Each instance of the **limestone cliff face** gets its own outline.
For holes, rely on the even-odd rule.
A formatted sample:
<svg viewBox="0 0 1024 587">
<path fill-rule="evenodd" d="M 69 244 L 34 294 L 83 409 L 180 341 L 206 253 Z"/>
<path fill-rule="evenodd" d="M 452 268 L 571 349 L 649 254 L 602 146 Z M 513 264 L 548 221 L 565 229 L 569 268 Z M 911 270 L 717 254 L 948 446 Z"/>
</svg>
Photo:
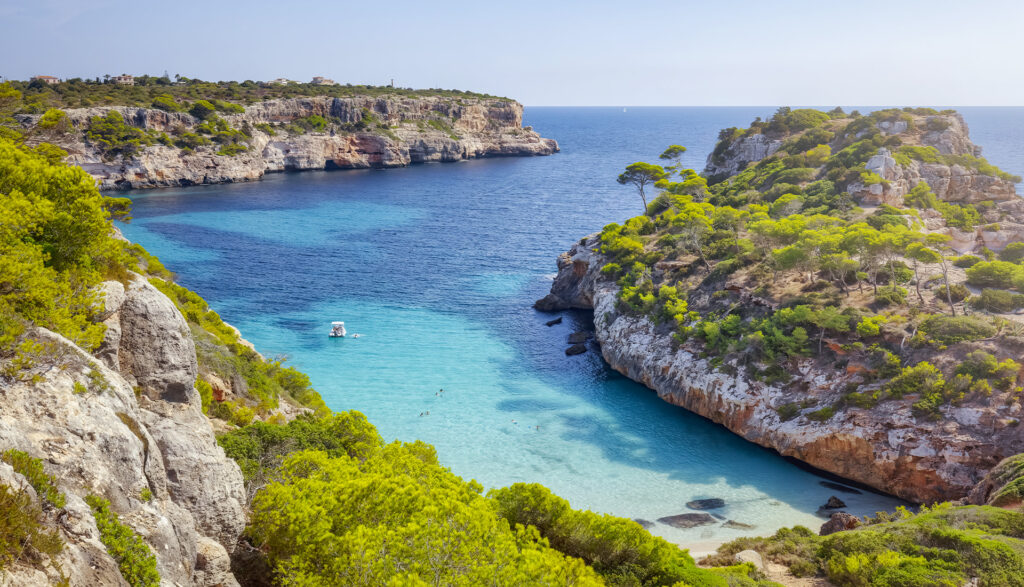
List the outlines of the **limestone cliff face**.
<svg viewBox="0 0 1024 587">
<path fill-rule="evenodd" d="M 163 585 L 238 585 L 230 574 L 228 557 L 245 525 L 243 481 L 238 466 L 218 447 L 209 421 L 201 411 L 200 398 L 194 387 L 197 371 L 195 349 L 187 323 L 170 300 L 140 277 L 134 275 L 127 287 L 118 282 L 104 283 L 107 335 L 102 347 L 92 356 L 68 340 L 42 328 L 31 333 L 47 349 L 16 377 L 3 376 L 0 388 L 0 450 L 15 448 L 43 460 L 47 472 L 57 477 L 60 490 L 67 495 L 67 507 L 55 518 L 67 545 L 57 560 L 72 585 L 123 585 L 117 565 L 101 543 L 98 529 L 84 497 L 93 493 L 109 500 L 114 511 L 146 541 L 156 555 Z M 16 584 L 51 584 L 54 579 L 37 570 L 15 569 L 9 578 Z M 0 482 L 20 481 L 10 468 L 0 471 Z"/>
<path fill-rule="evenodd" d="M 482 157 L 548 155 L 558 151 L 557 142 L 522 127 L 522 105 L 508 100 L 492 99 L 428 97 L 417 98 L 317 97 L 274 100 L 246 106 L 246 112 L 222 117 L 235 128 L 247 128 L 252 135 L 249 151 L 233 156 L 218 155 L 215 146 L 200 147 L 189 153 L 177 148 L 160 145 L 150 146 L 130 160 L 104 160 L 98 151 L 84 140 L 83 132 L 91 117 L 103 115 L 116 109 L 128 123 L 142 129 L 166 133 L 178 128 L 191 132 L 200 121 L 188 114 L 130 107 L 71 109 L 66 112 L 75 130 L 60 145 L 69 151 L 68 162 L 82 167 L 99 181 L 102 190 L 195 185 L 256 180 L 270 171 L 399 167 L 421 162 L 448 162 Z M 279 127 L 273 136 L 255 127 L 259 124 L 279 124 L 314 115 L 335 119 L 345 123 L 359 123 L 368 114 L 385 127 L 350 133 L 335 132 L 291 134 Z M 38 117 L 22 117 L 25 125 L 32 126 Z M 443 119 L 450 128 L 435 123 Z"/>
<path fill-rule="evenodd" d="M 538 303 L 538 309 L 593 308 L 596 333 L 603 357 L 613 369 L 653 389 L 663 400 L 685 408 L 722 425 L 746 439 L 829 472 L 851 479 L 915 502 L 964 498 L 980 479 L 1003 458 L 1024 451 L 1024 436 L 1017 424 L 1024 415 L 1021 406 L 970 404 L 945 408 L 941 422 L 915 418 L 911 412 L 912 398 L 883 402 L 870 409 L 842 408 L 826 422 L 813 421 L 802 414 L 783 422 L 776 409 L 785 404 L 811 399 L 824 406 L 836 403 L 854 373 L 836 370 L 834 366 L 818 366 L 810 358 L 795 365 L 795 379 L 786 385 L 771 385 L 744 378 L 739 368 L 733 376 L 729 364 L 716 368 L 701 356 L 700 343 L 676 344 L 668 329 L 660 329 L 648 319 L 619 313 L 616 301 L 619 286 L 599 273 L 606 262 L 597 251 L 598 235 L 591 235 L 558 258 L 559 272 L 549 295 Z M 761 301 L 748 295 L 744 303 L 756 304 Z"/>
</svg>

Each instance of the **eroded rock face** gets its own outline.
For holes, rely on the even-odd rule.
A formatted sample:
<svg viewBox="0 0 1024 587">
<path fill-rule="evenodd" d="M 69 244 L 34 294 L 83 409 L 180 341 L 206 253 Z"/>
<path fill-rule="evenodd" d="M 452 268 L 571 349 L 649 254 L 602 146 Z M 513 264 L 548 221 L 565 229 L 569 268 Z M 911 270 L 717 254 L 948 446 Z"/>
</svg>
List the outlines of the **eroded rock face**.
<svg viewBox="0 0 1024 587">
<path fill-rule="evenodd" d="M 190 585 L 234 584 L 226 565 L 226 554 L 233 550 L 245 522 L 242 504 L 244 493 L 240 469 L 219 449 L 194 387 L 196 368 L 194 346 L 186 323 L 169 299 L 136 275 L 126 288 L 110 282 L 102 286 L 107 298 L 105 321 L 111 327 L 97 356 L 90 355 L 65 338 L 41 328 L 31 334 L 48 349 L 34 368 L 17 378 L 5 378 L 0 386 L 0 449 L 17 448 L 43 460 L 47 472 L 54 475 L 68 502 L 59 524 L 68 547 L 56 559 L 75 585 L 112 585 L 122 583 L 116 564 L 105 551 L 85 496 L 95 494 L 109 500 L 114 511 L 146 541 L 156 555 L 159 571 L 165 584 Z"/>
<path fill-rule="evenodd" d="M 235 128 L 248 128 L 252 136 L 249 151 L 232 156 L 218 155 L 216 146 L 202 146 L 189 153 L 177 148 L 160 145 L 150 146 L 130 160 L 104 160 L 96 149 L 84 142 L 81 132 L 92 118 L 116 110 L 128 123 L 140 128 L 164 133 L 178 127 L 191 130 L 200 122 L 188 114 L 133 107 L 102 107 L 66 110 L 75 132 L 60 143 L 69 153 L 68 162 L 82 167 L 99 181 L 101 189 L 124 189 L 254 181 L 270 171 L 399 167 L 422 162 L 448 162 L 480 157 L 546 155 L 559 151 L 557 142 L 522 127 L 522 105 L 510 100 L 466 98 L 459 100 L 437 97 L 407 98 L 398 97 L 384 98 L 356 97 L 345 98 L 311 97 L 267 101 L 247 106 L 245 113 L 223 116 Z M 369 129 L 353 133 L 311 133 L 293 136 L 280 127 L 274 137 L 254 126 L 265 123 L 286 123 L 312 115 L 336 118 L 345 123 L 359 123 L 369 112 L 376 120 Z M 428 124 L 441 118 L 453 121 L 450 129 Z M 32 126 L 39 116 L 20 116 L 23 125 Z M 378 123 L 389 127 L 386 132 L 375 128 Z"/>
<path fill-rule="evenodd" d="M 829 520 L 823 524 L 819 531 L 819 536 L 826 536 L 838 532 L 853 529 L 860 525 L 860 521 L 856 516 L 843 512 L 837 512 L 832 514 Z"/>
<path fill-rule="evenodd" d="M 593 235 L 558 258 L 559 273 L 547 298 L 555 308 L 584 307 L 589 299 L 593 305 L 597 340 L 603 356 L 612 368 L 654 390 L 662 399 L 713 420 L 746 439 L 835 474 L 918 503 L 963 498 L 999 460 L 1024 451 L 1024 436 L 1015 424 L 1024 414 L 1020 404 L 946 406 L 940 423 L 914 417 L 911 410 L 912 399 L 885 401 L 870 409 L 845 407 L 825 422 L 816 422 L 802 415 L 784 422 L 775 408 L 810 398 L 822 405 L 836 405 L 855 373 L 837 372 L 829 366 L 818 366 L 809 358 L 796 365 L 794 380 L 788 386 L 770 385 L 729 374 L 700 357 L 702 351 L 697 341 L 679 345 L 671 337 L 671 331 L 659 330 L 649 319 L 619 313 L 616 301 L 619 286 L 599 273 L 606 261 L 595 250 L 599 242 Z"/>
<path fill-rule="evenodd" d="M 724 177 L 733 175 L 745 168 L 747 164 L 761 160 L 775 153 L 781 147 L 783 140 L 771 139 L 762 134 L 755 134 L 740 139 L 734 142 L 722 153 L 717 156 L 713 153 L 709 154 L 704 172 L 707 177 L 719 176 Z"/>
</svg>

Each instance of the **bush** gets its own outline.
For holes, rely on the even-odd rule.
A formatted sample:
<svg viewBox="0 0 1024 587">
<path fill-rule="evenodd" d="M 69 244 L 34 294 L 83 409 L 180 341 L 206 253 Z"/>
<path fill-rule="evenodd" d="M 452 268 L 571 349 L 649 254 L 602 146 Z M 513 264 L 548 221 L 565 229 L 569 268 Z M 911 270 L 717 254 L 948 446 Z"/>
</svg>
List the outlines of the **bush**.
<svg viewBox="0 0 1024 587">
<path fill-rule="evenodd" d="M 45 531 L 43 524 L 45 519 L 42 511 L 32 500 L 28 493 L 0 483 L 0 576 L 7 565 L 19 562 L 33 550 L 53 557 L 62 550 L 64 543 L 58 531 Z"/>
<path fill-rule="evenodd" d="M 957 267 L 964 268 L 966 269 L 975 265 L 978 263 L 983 261 L 983 259 L 977 256 L 968 254 L 957 257 L 953 260 L 953 265 Z"/>
<path fill-rule="evenodd" d="M 1024 257 L 1024 242 L 1014 242 L 1008 244 L 998 255 L 999 259 L 1003 261 L 1020 264 Z"/>
<path fill-rule="evenodd" d="M 964 285 L 960 283 L 949 286 L 948 297 L 954 302 L 960 302 L 966 299 L 970 296 L 970 290 Z M 947 294 L 945 286 L 939 286 L 935 291 L 937 297 L 941 300 L 946 300 Z"/>
<path fill-rule="evenodd" d="M 1014 294 L 1008 291 L 985 288 L 980 295 L 971 299 L 971 305 L 979 309 L 1002 313 L 1011 312 L 1024 307 L 1024 295 L 1020 294 Z"/>
<path fill-rule="evenodd" d="M 798 416 L 800 412 L 800 406 L 796 403 L 787 403 L 776 408 L 776 411 L 779 416 L 781 421 L 784 422 L 788 421 Z"/>
<path fill-rule="evenodd" d="M 100 151 L 102 157 L 106 159 L 112 159 L 117 156 L 127 159 L 135 155 L 154 142 L 154 139 L 141 129 L 126 124 L 120 113 L 112 110 L 102 117 L 98 116 L 90 118 L 85 134 L 86 140 Z"/>
<path fill-rule="evenodd" d="M 212 103 L 206 100 L 197 100 L 190 108 L 189 113 L 193 116 L 201 120 L 205 120 L 211 116 L 214 115 L 217 109 Z"/>
<path fill-rule="evenodd" d="M 39 496 L 43 500 L 54 507 L 60 509 L 66 505 L 66 497 L 57 489 L 56 478 L 45 473 L 41 460 L 33 457 L 24 452 L 14 449 L 10 449 L 0 454 L 0 459 L 12 466 L 16 473 L 23 475 Z"/>
<path fill-rule="evenodd" d="M 888 287 L 879 289 L 874 298 L 875 303 L 884 306 L 902 305 L 906 302 L 907 290 L 901 287 L 891 288 Z"/>
<path fill-rule="evenodd" d="M 177 112 L 181 110 L 180 106 L 172 96 L 164 94 L 156 97 L 152 103 L 152 107 L 169 112 Z"/>
<path fill-rule="evenodd" d="M 887 390 L 893 397 L 899 399 L 906 395 L 917 394 L 926 395 L 937 392 L 941 392 L 945 385 L 945 381 L 941 372 L 928 362 L 923 361 L 912 367 L 907 367 L 889 383 Z"/>
<path fill-rule="evenodd" d="M 966 269 L 968 283 L 981 287 L 991 287 L 1009 289 L 1019 286 L 1024 278 L 1024 269 L 1019 265 L 1005 261 L 982 261 Z"/>
<path fill-rule="evenodd" d="M 993 336 L 997 330 L 988 319 L 978 316 L 959 316 L 955 317 L 940 315 L 933 315 L 925 320 L 921 325 L 920 329 L 933 339 L 943 344 L 953 344 L 959 342 L 982 339 Z"/>
<path fill-rule="evenodd" d="M 96 495 L 88 495 L 85 500 L 91 508 L 100 534 L 100 539 L 110 555 L 118 565 L 122 578 L 133 587 L 159 587 L 160 577 L 157 569 L 155 556 L 145 542 L 129 527 L 121 522 L 117 514 L 110 510 L 110 502 Z"/>
</svg>

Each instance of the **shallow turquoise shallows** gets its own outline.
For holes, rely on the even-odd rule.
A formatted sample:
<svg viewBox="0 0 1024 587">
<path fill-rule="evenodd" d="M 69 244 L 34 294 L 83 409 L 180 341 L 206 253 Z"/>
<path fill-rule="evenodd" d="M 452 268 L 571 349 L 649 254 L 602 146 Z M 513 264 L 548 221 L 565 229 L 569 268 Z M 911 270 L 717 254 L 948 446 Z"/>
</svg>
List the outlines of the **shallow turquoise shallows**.
<svg viewBox="0 0 1024 587">
<path fill-rule="evenodd" d="M 273 175 L 257 183 L 132 193 L 135 221 L 122 227 L 127 236 L 145 246 L 178 273 L 180 283 L 199 292 L 267 356 L 286 355 L 292 365 L 308 373 L 331 409 L 364 411 L 386 439 L 423 440 L 435 445 L 442 461 L 459 474 L 493 488 L 521 481 L 542 482 L 580 508 L 650 520 L 689 511 L 685 503 L 696 498 L 723 498 L 726 507 L 713 511 L 726 519 L 756 526 L 753 530 L 724 529 L 720 524 L 682 531 L 657 524 L 651 531 L 680 543 L 721 540 L 801 523 L 816 528 L 823 520 L 814 513 L 835 491 L 819 484 L 820 478 L 708 421 L 658 400 L 652 391 L 609 370 L 596 353 L 565 357 L 566 339 L 572 331 L 592 328 L 586 313 L 566 313 L 562 325 L 544 326 L 553 316 L 535 312 L 530 305 L 549 289 L 557 255 L 582 236 L 641 210 L 636 194 L 613 181 L 623 166 L 639 159 L 653 160 L 670 143 L 690 146 L 685 163 L 699 169 L 720 128 L 745 125 L 756 116 L 768 117 L 774 108 L 528 109 L 527 124 L 560 141 L 563 152 L 549 157 L 425 165 L 386 171 L 339 171 Z M 1023 110 L 1010 110 L 1014 126 L 987 110 L 970 110 L 967 120 L 997 145 L 1003 136 L 1022 131 Z M 867 493 L 839 495 L 858 516 L 897 506 L 897 499 Z M 1017 174 L 1024 165 L 1019 153 L 1005 149 L 987 153 L 994 162 Z M 327 333 L 333 320 L 343 320 L 353 338 L 329 339 Z"/>
</svg>

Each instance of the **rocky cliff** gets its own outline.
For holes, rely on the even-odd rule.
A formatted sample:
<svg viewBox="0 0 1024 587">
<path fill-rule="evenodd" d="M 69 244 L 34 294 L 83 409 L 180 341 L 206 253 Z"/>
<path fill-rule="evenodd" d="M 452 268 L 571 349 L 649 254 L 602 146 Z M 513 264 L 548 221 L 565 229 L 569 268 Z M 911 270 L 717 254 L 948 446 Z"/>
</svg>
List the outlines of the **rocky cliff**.
<svg viewBox="0 0 1024 587">
<path fill-rule="evenodd" d="M 93 494 L 107 499 L 124 522 L 154 551 L 163 585 L 237 585 L 230 571 L 229 555 L 245 525 L 243 481 L 239 468 L 217 445 L 211 425 L 202 411 L 196 385 L 197 367 L 195 347 L 187 323 L 172 301 L 134 273 L 126 285 L 116 281 L 104 282 L 106 338 L 94 356 L 47 329 L 35 328 L 30 337 L 39 343 L 30 362 L 12 370 L 5 360 L 0 391 L 0 450 L 17 449 L 42 460 L 46 471 L 56 477 L 59 489 L 67 496 L 67 506 L 53 515 L 66 545 L 47 572 L 29 567 L 7 568 L 6 585 L 50 585 L 59 579 L 57 568 L 75 585 L 125 585 L 115 561 L 100 539 L 100 532 L 85 497 Z M 0 477 L 10 486 L 27 487 L 26 481 L 0 462 Z"/>
<path fill-rule="evenodd" d="M 68 162 L 82 167 L 98 180 L 102 189 L 123 189 L 193 185 L 255 180 L 272 171 L 405 167 L 412 163 L 456 161 L 481 157 L 547 155 L 558 151 L 558 143 L 522 126 L 523 106 L 510 100 L 470 98 L 420 97 L 344 98 L 317 97 L 274 100 L 248 105 L 243 113 L 222 116 L 232 128 L 246 130 L 248 150 L 234 155 L 219 154 L 216 146 L 201 146 L 191 150 L 160 144 L 151 145 L 127 160 L 107 158 L 83 136 L 91 118 L 116 110 L 130 126 L 157 133 L 193 133 L 202 121 L 186 113 L 131 107 L 104 107 L 66 110 L 73 131 L 55 141 L 69 153 Z M 340 129 L 327 128 L 322 132 L 287 130 L 288 123 L 315 115 L 336 123 Z M 39 116 L 21 116 L 22 124 L 31 129 L 38 121 Z M 362 130 L 341 131 L 342 127 Z"/>
<path fill-rule="evenodd" d="M 1018 425 L 1024 414 L 1020 403 L 1005 405 L 976 402 L 946 409 L 940 422 L 915 417 L 911 410 L 912 399 L 888 401 L 867 409 L 846 406 L 824 423 L 808 418 L 809 410 L 785 422 L 777 409 L 790 403 L 829 404 L 837 401 L 857 370 L 837 370 L 833 364 L 823 365 L 811 359 L 802 360 L 792 371 L 796 378 L 785 385 L 773 385 L 746 378 L 736 362 L 715 366 L 705 355 L 701 342 L 691 341 L 681 345 L 672 339 L 672 330 L 656 326 L 650 319 L 620 312 L 617 298 L 619 287 L 599 271 L 607 261 L 598 251 L 599 235 L 590 235 L 558 258 L 559 271 L 549 295 L 537 303 L 538 309 L 550 311 L 572 308 L 593 309 L 596 334 L 603 358 L 618 372 L 653 389 L 661 399 L 687 409 L 720 424 L 748 440 L 824 470 L 917 503 L 964 498 L 991 468 L 1004 458 L 1024 451 L 1024 437 Z M 741 304 L 765 303 L 748 294 Z"/>
</svg>

